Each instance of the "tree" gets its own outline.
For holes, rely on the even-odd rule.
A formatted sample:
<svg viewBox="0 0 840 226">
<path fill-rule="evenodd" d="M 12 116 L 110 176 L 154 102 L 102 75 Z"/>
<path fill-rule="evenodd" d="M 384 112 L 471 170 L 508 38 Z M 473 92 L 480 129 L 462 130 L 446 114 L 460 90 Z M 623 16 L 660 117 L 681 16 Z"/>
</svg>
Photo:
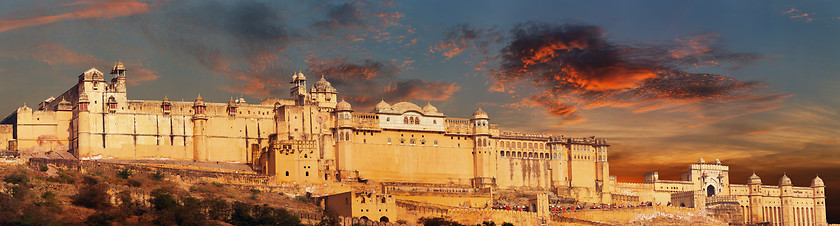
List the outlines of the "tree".
<svg viewBox="0 0 840 226">
<path fill-rule="evenodd" d="M 85 177 L 85 184 L 83 187 L 79 188 L 79 192 L 75 195 L 71 197 L 72 203 L 75 205 L 81 206 L 93 209 L 103 209 L 111 206 L 110 202 L 110 195 L 107 193 L 108 189 L 108 185 L 105 183 L 101 183 L 94 178 L 90 177 Z"/>
</svg>

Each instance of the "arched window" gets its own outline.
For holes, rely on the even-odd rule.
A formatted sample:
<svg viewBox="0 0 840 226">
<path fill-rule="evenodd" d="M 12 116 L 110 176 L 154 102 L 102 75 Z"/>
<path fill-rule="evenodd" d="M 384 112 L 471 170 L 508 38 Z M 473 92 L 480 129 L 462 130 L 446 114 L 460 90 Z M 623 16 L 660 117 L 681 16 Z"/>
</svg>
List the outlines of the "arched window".
<svg viewBox="0 0 840 226">
<path fill-rule="evenodd" d="M 285 174 L 285 176 L 289 176 L 289 171 L 286 171 Z"/>
<path fill-rule="evenodd" d="M 350 140 L 349 137 L 349 132 L 348 132 L 346 133 L 345 134 L 345 141 L 349 141 Z"/>
<path fill-rule="evenodd" d="M 408 124 L 409 122 L 409 120 L 407 116 L 404 116 L 404 124 Z"/>
</svg>

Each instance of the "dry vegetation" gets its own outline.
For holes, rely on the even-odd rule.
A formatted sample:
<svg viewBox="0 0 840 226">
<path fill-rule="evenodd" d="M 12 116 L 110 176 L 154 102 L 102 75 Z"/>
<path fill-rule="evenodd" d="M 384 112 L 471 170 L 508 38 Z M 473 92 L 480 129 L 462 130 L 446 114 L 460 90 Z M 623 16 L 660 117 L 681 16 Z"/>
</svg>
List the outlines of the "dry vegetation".
<svg viewBox="0 0 840 226">
<path fill-rule="evenodd" d="M 190 184 L 171 176 L 160 173 L 137 173 L 128 168 L 116 170 L 92 170 L 92 172 L 81 172 L 50 167 L 34 168 L 23 166 L 0 166 L 0 225 L 216 225 L 300 225 L 304 223 L 326 225 L 334 225 L 336 221 L 327 217 L 319 221 L 301 220 L 290 212 L 320 215 L 320 210 L 310 197 L 266 192 L 256 189 L 248 189 L 219 183 L 205 182 Z"/>
</svg>

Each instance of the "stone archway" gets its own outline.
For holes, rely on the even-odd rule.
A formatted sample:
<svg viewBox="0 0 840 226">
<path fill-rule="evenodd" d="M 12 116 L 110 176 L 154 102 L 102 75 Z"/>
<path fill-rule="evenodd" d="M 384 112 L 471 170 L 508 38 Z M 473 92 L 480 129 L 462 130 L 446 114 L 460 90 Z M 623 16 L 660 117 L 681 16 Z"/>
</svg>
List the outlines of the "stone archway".
<svg viewBox="0 0 840 226">
<path fill-rule="evenodd" d="M 389 222 L 389 218 L 385 216 L 382 216 L 379 220 L 379 222 Z"/>
<path fill-rule="evenodd" d="M 708 185 L 706 189 L 707 193 L 707 197 L 709 197 L 714 196 L 716 192 L 716 188 L 712 185 Z"/>
</svg>

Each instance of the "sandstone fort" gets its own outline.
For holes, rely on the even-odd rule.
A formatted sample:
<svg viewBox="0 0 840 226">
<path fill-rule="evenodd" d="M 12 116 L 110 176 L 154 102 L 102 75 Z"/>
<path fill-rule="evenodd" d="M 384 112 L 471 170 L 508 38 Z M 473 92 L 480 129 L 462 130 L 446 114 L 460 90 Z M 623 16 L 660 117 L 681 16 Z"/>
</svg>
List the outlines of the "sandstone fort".
<svg viewBox="0 0 840 226">
<path fill-rule="evenodd" d="M 291 76 L 290 96 L 286 98 L 268 98 L 258 103 L 247 103 L 242 97 L 223 102 L 206 102 L 200 95 L 193 101 L 173 101 L 164 96 L 157 100 L 130 100 L 125 82 L 132 77 L 120 61 L 111 69 L 109 77 L 93 67 L 79 75 L 77 83 L 60 95 L 48 98 L 36 106 L 23 105 L 0 122 L 0 150 L 10 150 L 22 156 L 58 156 L 65 159 L 163 165 L 169 164 L 224 165 L 219 170 L 233 171 L 234 175 L 261 175 L 271 178 L 264 183 L 330 187 L 320 198 L 323 207 L 341 216 L 387 221 L 404 218 L 404 213 L 451 215 L 483 214 L 519 222 L 544 222 L 563 216 L 568 206 L 607 207 L 644 204 L 703 210 L 725 223 L 769 223 L 775 225 L 826 225 L 824 182 L 817 176 L 809 186 L 794 186 L 786 175 L 769 183 L 754 174 L 748 178 L 729 178 L 729 167 L 719 160 L 698 162 L 690 165 L 679 180 L 662 180 L 656 172 L 644 174 L 644 183 L 623 183 L 610 174 L 607 139 L 595 137 L 572 137 L 506 130 L 492 123 L 495 119 L 479 108 L 470 116 L 460 118 L 447 116 L 429 103 L 422 107 L 413 103 L 380 101 L 371 112 L 362 112 L 353 108 L 325 78 L 297 73 Z"/>
</svg>

